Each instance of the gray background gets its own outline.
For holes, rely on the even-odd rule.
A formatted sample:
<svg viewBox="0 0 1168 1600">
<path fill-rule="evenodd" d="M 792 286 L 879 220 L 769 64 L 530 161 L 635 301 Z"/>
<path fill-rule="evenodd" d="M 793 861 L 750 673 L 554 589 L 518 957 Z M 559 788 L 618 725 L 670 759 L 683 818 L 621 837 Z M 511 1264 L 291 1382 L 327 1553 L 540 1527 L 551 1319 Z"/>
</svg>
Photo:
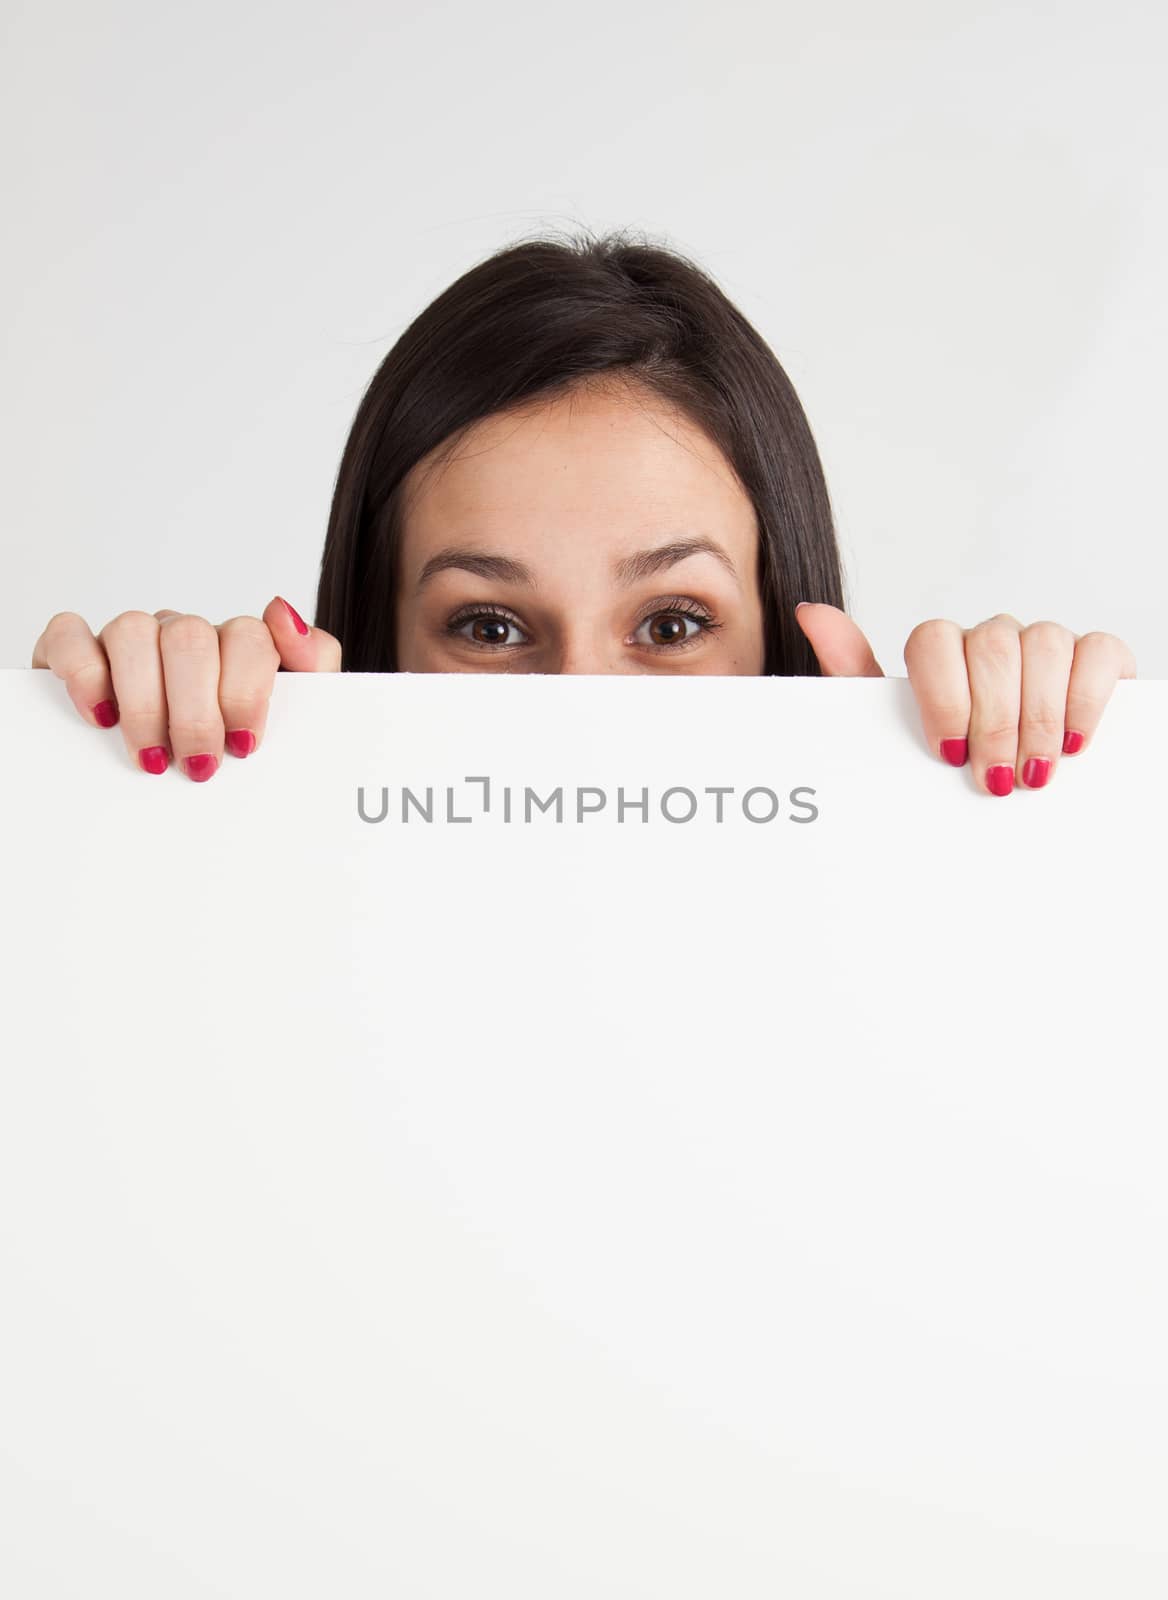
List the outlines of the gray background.
<svg viewBox="0 0 1168 1600">
<path fill-rule="evenodd" d="M 1120 633 L 1134 648 L 1141 677 L 1168 676 L 1162 597 L 1168 584 L 1162 464 L 1168 123 L 1161 83 L 1168 24 L 1154 5 L 888 3 L 593 5 L 573 12 L 526 3 L 429 5 L 208 3 L 197 8 L 67 3 L 6 6 L 0 60 L 0 158 L 8 234 L 0 260 L 4 469 L 0 479 L 0 666 L 28 666 L 35 637 L 54 610 L 77 609 L 97 628 L 125 607 L 257 614 L 276 591 L 309 614 L 335 470 L 362 389 L 405 324 L 456 276 L 495 247 L 546 228 L 634 226 L 699 258 L 774 347 L 809 410 L 837 510 L 851 607 L 887 672 L 903 675 L 902 643 L 915 622 L 940 614 L 970 625 L 996 610 Z"/>
</svg>

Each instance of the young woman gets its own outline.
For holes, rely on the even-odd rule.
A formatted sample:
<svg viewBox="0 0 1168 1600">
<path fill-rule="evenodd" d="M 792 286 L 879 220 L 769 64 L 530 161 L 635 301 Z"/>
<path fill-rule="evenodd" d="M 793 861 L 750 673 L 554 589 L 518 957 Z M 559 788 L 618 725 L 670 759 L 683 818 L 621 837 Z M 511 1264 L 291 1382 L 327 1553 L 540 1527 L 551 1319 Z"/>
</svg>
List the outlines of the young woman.
<svg viewBox="0 0 1168 1600">
<path fill-rule="evenodd" d="M 31 664 L 61 676 L 80 715 L 102 729 L 120 723 L 129 755 L 145 773 L 161 774 L 173 758 L 195 782 L 211 778 L 226 751 L 247 757 L 261 744 L 275 671 L 339 671 L 883 675 L 863 634 L 844 611 L 839 552 L 819 456 L 803 410 L 775 354 L 702 269 L 677 253 L 617 234 L 531 241 L 501 250 L 460 277 L 411 323 L 378 369 L 359 407 L 337 475 L 312 628 L 279 596 L 257 616 L 219 623 L 173 611 L 121 613 L 95 635 L 77 614 L 55 614 L 36 643 Z M 1049 783 L 1062 756 L 1087 746 L 1118 678 L 1136 674 L 1132 650 L 1115 636 L 999 614 L 970 628 L 938 618 L 914 627 L 903 650 L 930 751 L 956 767 L 970 761 L 977 784 L 994 796 Z"/>
</svg>

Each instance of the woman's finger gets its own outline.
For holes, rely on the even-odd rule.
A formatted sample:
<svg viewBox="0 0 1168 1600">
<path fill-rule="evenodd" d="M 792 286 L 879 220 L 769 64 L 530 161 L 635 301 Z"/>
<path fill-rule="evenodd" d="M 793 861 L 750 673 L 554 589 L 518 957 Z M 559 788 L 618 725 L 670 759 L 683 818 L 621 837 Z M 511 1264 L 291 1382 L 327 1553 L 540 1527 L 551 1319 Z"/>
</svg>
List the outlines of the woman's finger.
<svg viewBox="0 0 1168 1600">
<path fill-rule="evenodd" d="M 234 756 L 245 757 L 254 752 L 262 741 L 267 719 L 271 692 L 281 661 L 270 631 L 260 618 L 240 615 L 225 622 L 218 627 L 220 660 L 219 705 L 225 728 L 225 746 Z"/>
<path fill-rule="evenodd" d="M 1044 787 L 1054 776 L 1062 747 L 1069 676 L 1075 647 L 1075 636 L 1072 631 L 1054 622 L 1040 621 L 1024 627 L 1019 634 L 1021 653 L 1021 694 L 1016 776 L 1026 788 Z"/>
<path fill-rule="evenodd" d="M 904 659 L 919 708 L 926 741 L 933 752 L 953 766 L 963 766 L 967 759 L 971 706 L 971 695 L 964 648 L 964 630 L 953 620 L 935 618 L 920 623 L 912 630 L 904 646 Z"/>
<path fill-rule="evenodd" d="M 35 644 L 31 664 L 32 668 L 46 668 L 63 680 L 70 698 L 85 721 L 96 727 L 111 728 L 118 722 L 119 712 L 109 664 L 101 644 L 83 618 L 74 613 L 63 612 L 53 615 Z"/>
<path fill-rule="evenodd" d="M 1112 634 L 1094 631 L 1076 639 L 1066 698 L 1062 752 L 1069 755 L 1080 753 L 1090 742 L 1117 681 L 1122 678 L 1134 679 L 1137 675 L 1135 657 L 1126 643 Z"/>
<path fill-rule="evenodd" d="M 166 772 L 170 759 L 167 732 L 167 703 L 159 651 L 159 623 L 154 615 L 139 611 L 126 611 L 113 619 L 100 631 L 99 638 L 108 658 L 121 715 L 122 733 L 130 758 L 143 771 L 156 775 Z"/>
<path fill-rule="evenodd" d="M 814 652 L 824 676 L 861 677 L 884 677 L 883 673 L 866 638 L 856 623 L 843 610 L 828 603 L 800 602 L 795 609 L 795 615 Z"/>
<path fill-rule="evenodd" d="M 213 776 L 222 761 L 224 746 L 224 726 L 218 699 L 220 670 L 219 637 L 216 628 L 203 617 L 186 614 L 166 615 L 160 623 L 159 641 L 169 721 L 170 740 L 176 758 L 188 776 L 199 783 Z"/>
<path fill-rule="evenodd" d="M 324 630 L 310 626 L 286 600 L 278 596 L 271 600 L 262 615 L 278 651 L 281 665 L 285 670 L 301 672 L 340 672 L 342 653 L 340 641 Z"/>
<path fill-rule="evenodd" d="M 1018 740 L 1021 709 L 1021 624 L 1016 618 L 1001 613 L 965 631 L 964 648 L 971 698 L 969 757 L 975 781 L 994 795 L 1003 796 L 1012 792 L 1018 753 Z"/>
</svg>

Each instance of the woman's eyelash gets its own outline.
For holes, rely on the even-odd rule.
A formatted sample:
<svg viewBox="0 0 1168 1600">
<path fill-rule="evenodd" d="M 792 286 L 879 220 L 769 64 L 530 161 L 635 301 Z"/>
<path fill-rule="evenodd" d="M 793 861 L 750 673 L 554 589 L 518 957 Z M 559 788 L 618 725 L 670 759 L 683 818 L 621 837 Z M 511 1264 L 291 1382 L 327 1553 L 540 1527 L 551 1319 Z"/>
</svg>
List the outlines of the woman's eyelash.
<svg viewBox="0 0 1168 1600">
<path fill-rule="evenodd" d="M 711 634 L 723 625 L 705 606 L 689 597 L 677 596 L 657 600 L 643 612 L 635 625 L 634 633 L 654 618 L 683 616 L 699 624 L 699 632 L 667 644 L 649 641 L 644 647 L 654 652 L 676 654 L 698 643 L 703 636 Z"/>
<path fill-rule="evenodd" d="M 467 623 L 482 618 L 488 618 L 508 622 L 521 629 L 523 625 L 514 613 L 503 607 L 490 603 L 477 603 L 462 608 L 451 617 L 445 625 L 445 632 L 456 636 Z M 463 635 L 465 641 L 482 648 L 496 649 L 501 647 L 467 639 Z"/>
<path fill-rule="evenodd" d="M 678 651 L 695 642 L 702 634 L 711 633 L 724 625 L 704 605 L 688 596 L 674 596 L 657 599 L 645 609 L 634 625 L 634 632 L 650 620 L 658 617 L 683 615 L 699 624 L 699 634 L 669 644 L 649 643 L 646 648 L 656 651 Z M 507 608 L 493 603 L 482 602 L 466 605 L 447 620 L 445 630 L 448 634 L 460 636 L 467 642 L 484 649 L 505 649 L 513 646 L 486 643 L 468 638 L 460 632 L 468 623 L 481 618 L 504 621 L 523 631 L 523 624 L 517 616 Z"/>
<path fill-rule="evenodd" d="M 661 615 L 681 614 L 692 617 L 712 630 L 723 626 L 705 606 L 689 597 L 679 596 L 656 601 L 639 618 L 636 626 L 640 626 L 649 619 Z"/>
</svg>

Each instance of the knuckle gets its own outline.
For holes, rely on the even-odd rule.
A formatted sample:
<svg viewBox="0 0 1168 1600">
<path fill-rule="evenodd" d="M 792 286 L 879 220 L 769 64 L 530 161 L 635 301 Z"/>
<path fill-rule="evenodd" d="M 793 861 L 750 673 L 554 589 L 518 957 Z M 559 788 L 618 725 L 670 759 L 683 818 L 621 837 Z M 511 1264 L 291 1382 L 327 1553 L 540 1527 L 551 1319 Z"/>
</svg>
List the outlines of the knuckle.
<svg viewBox="0 0 1168 1600">
<path fill-rule="evenodd" d="M 1122 648 L 1122 642 L 1117 636 L 1103 631 L 1095 630 L 1082 635 L 1077 642 L 1080 647 L 1085 645 L 1094 650 L 1099 650 L 1116 653 Z"/>
<path fill-rule="evenodd" d="M 101 631 L 102 637 L 111 637 L 121 640 L 147 640 L 156 638 L 159 630 L 159 624 L 153 616 L 140 610 L 128 610 L 119 614 L 106 624 Z"/>
<path fill-rule="evenodd" d="M 91 680 L 100 685 L 104 684 L 109 678 L 108 668 L 104 659 L 98 660 L 89 659 L 74 664 L 66 670 L 58 668 L 58 673 L 70 691 L 80 690 L 80 686 Z"/>
<path fill-rule="evenodd" d="M 915 649 L 930 642 L 951 637 L 957 625 L 950 620 L 941 618 L 931 618 L 918 623 L 909 633 L 904 647 L 906 652 L 911 648 Z"/>
<path fill-rule="evenodd" d="M 1097 691 L 1094 687 L 1079 686 L 1071 688 L 1068 692 L 1064 714 L 1064 724 L 1071 727 L 1074 717 L 1088 713 L 1094 717 L 1101 715 L 1110 697 L 1110 690 Z"/>
<path fill-rule="evenodd" d="M 968 703 L 959 704 L 951 701 L 931 702 L 927 709 L 932 721 L 938 726 L 951 731 L 954 737 L 967 728 L 970 718 L 970 707 Z"/>
<path fill-rule="evenodd" d="M 152 702 L 134 699 L 128 702 L 120 696 L 118 702 L 121 722 L 125 725 L 140 727 L 146 724 L 155 725 L 163 721 L 163 705 L 160 699 Z"/>
<path fill-rule="evenodd" d="M 997 744 L 1008 743 L 1017 739 L 1019 728 L 1018 720 L 1008 721 L 994 719 L 975 727 L 972 734 L 976 742 L 988 744 Z"/>
<path fill-rule="evenodd" d="M 238 641 L 276 655 L 276 648 L 270 631 L 262 619 L 253 616 L 241 615 L 227 620 L 220 625 L 220 634 L 226 634 L 234 641 Z"/>
<path fill-rule="evenodd" d="M 1027 712 L 1024 718 L 1024 725 L 1029 735 L 1039 735 L 1052 741 L 1061 741 L 1064 730 L 1065 709 L 1047 705 L 1040 705 Z"/>
<path fill-rule="evenodd" d="M 225 718 L 251 726 L 257 718 L 266 714 L 270 697 L 264 694 L 254 693 L 250 694 L 239 692 L 220 695 L 220 707 Z"/>
<path fill-rule="evenodd" d="M 1016 667 L 1019 655 L 1018 634 L 994 619 L 989 619 L 972 629 L 967 639 L 967 647 L 971 649 L 979 661 L 992 667 L 1002 669 Z"/>
<path fill-rule="evenodd" d="M 1027 647 L 1032 650 L 1037 649 L 1043 653 L 1061 657 L 1069 653 L 1074 644 L 1074 635 L 1068 628 L 1054 622 L 1044 620 L 1032 623 L 1023 630 L 1022 637 Z"/>
<path fill-rule="evenodd" d="M 64 611 L 53 614 L 45 626 L 44 634 L 56 633 L 66 629 L 71 629 L 77 626 L 88 627 L 87 623 L 79 614 L 69 611 Z"/>
<path fill-rule="evenodd" d="M 159 624 L 160 636 L 164 648 L 180 653 L 202 654 L 218 648 L 216 629 L 207 619 L 193 614 L 180 614 Z"/>
<path fill-rule="evenodd" d="M 221 717 L 208 717 L 171 718 L 169 725 L 172 742 L 204 751 L 210 745 L 217 745 L 222 741 L 224 729 Z"/>
</svg>

